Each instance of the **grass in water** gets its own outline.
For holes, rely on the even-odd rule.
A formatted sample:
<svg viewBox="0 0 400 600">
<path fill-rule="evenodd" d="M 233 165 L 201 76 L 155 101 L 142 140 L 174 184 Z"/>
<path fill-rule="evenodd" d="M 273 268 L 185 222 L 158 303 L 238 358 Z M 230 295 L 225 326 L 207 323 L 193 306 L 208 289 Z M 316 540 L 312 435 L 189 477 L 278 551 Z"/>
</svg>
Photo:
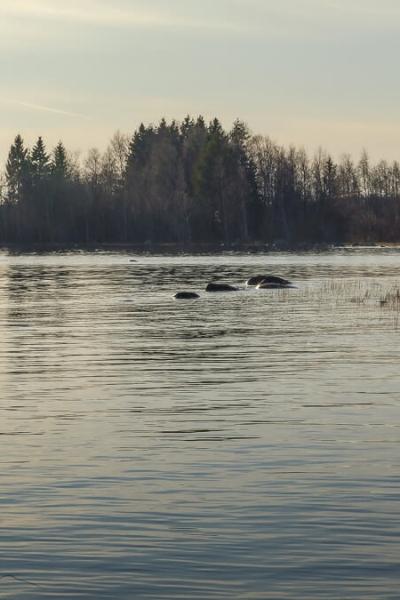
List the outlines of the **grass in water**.
<svg viewBox="0 0 400 600">
<path fill-rule="evenodd" d="M 323 304 L 330 303 L 336 305 L 344 305 L 349 302 L 353 304 L 361 306 L 378 307 L 386 308 L 400 312 L 400 288 L 396 286 L 380 283 L 377 279 L 363 280 L 344 280 L 328 280 L 316 285 L 306 285 L 302 288 L 295 290 L 279 290 L 275 297 L 278 301 L 288 303 L 293 299 L 297 302 L 312 301 Z"/>
<path fill-rule="evenodd" d="M 385 293 L 380 299 L 379 303 L 381 307 L 387 307 L 396 310 L 400 310 L 400 288 L 395 290 L 391 290 Z"/>
</svg>

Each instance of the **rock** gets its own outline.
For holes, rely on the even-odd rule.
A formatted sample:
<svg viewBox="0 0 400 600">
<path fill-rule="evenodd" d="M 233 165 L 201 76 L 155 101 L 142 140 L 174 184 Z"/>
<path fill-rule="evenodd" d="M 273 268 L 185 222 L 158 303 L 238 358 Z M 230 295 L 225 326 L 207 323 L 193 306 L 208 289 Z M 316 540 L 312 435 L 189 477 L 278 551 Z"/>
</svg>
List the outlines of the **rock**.
<svg viewBox="0 0 400 600">
<path fill-rule="evenodd" d="M 183 291 L 181 292 L 177 292 L 174 296 L 175 299 L 197 299 L 201 297 L 197 294 L 198 293 L 187 291 Z"/>
<path fill-rule="evenodd" d="M 206 291 L 209 292 L 225 292 L 238 291 L 238 288 L 224 283 L 209 283 L 206 287 Z"/>
<path fill-rule="evenodd" d="M 257 286 L 262 283 L 277 284 L 275 285 L 286 286 L 291 285 L 290 281 L 285 279 L 278 276 L 268 275 L 259 275 L 251 277 L 247 280 L 246 285 L 249 286 Z"/>
</svg>

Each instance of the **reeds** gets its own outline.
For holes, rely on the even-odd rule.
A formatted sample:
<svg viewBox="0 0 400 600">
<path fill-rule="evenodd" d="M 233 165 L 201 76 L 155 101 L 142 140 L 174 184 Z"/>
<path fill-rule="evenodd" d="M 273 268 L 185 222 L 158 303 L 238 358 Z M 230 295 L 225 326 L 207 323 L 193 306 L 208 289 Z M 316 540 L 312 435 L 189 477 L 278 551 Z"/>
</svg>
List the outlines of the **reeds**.
<svg viewBox="0 0 400 600">
<path fill-rule="evenodd" d="M 297 304 L 300 302 L 312 302 L 316 306 L 326 306 L 326 304 L 340 305 L 342 306 L 350 303 L 361 306 L 368 306 L 369 308 L 380 307 L 400 312 L 400 287 L 387 282 L 380 282 L 379 279 L 371 278 L 358 280 L 350 279 L 330 279 L 325 281 L 311 282 L 302 286 L 295 290 L 280 290 L 274 293 L 275 300 L 290 304 Z"/>
<path fill-rule="evenodd" d="M 398 289 L 388 291 L 380 298 L 379 303 L 381 307 L 385 307 L 393 309 L 399 311 L 400 309 L 400 289 L 396 288 Z"/>
</svg>

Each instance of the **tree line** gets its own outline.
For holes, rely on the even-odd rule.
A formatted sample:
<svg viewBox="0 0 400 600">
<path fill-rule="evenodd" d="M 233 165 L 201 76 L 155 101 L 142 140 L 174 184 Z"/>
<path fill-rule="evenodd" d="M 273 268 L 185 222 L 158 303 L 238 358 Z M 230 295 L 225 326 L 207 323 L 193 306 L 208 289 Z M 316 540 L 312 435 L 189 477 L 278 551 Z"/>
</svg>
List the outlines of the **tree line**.
<svg viewBox="0 0 400 600">
<path fill-rule="evenodd" d="M 0 243 L 92 244 L 111 243 L 149 244 L 170 243 L 185 245 L 205 243 L 229 246 L 259 243 L 293 246 L 301 244 L 400 242 L 400 165 L 396 161 L 390 164 L 384 160 L 372 165 L 365 151 L 356 163 L 348 154 L 336 162 L 329 153 L 319 149 L 312 158 L 301 148 L 280 146 L 266 136 L 252 135 L 244 123 L 237 120 L 230 131 L 225 130 L 217 118 L 207 124 L 201 116 L 195 119 L 188 116 L 181 123 L 162 120 L 156 125 L 141 125 L 131 137 L 116 132 L 104 154 L 92 148 L 82 160 L 67 150 L 62 141 L 49 153 L 41 136 L 30 150 L 26 147 L 21 136 L 17 135 L 10 149 L 2 180 L 0 210 Z"/>
</svg>

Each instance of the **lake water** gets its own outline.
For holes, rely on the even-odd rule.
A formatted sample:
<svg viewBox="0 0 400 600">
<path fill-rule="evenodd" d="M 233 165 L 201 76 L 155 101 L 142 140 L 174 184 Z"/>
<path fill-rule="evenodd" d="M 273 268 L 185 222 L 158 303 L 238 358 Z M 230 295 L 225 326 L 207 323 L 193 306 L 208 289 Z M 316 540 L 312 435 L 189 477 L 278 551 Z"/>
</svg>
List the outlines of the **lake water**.
<svg viewBox="0 0 400 600">
<path fill-rule="evenodd" d="M 0 254 L 0 597 L 14 600 L 71 599 L 115 600 L 148 599 L 398 599 L 400 594 L 400 331 L 398 306 L 384 300 L 386 294 L 400 287 L 400 250 L 344 249 L 325 253 L 198 256 L 158 256 L 111 253 Z M 208 281 L 218 279 L 242 286 L 247 277 L 262 272 L 279 274 L 295 281 L 299 289 L 287 291 L 244 290 L 229 294 L 202 294 L 198 301 L 175 301 L 171 295 L 182 289 L 202 290 Z"/>
</svg>

